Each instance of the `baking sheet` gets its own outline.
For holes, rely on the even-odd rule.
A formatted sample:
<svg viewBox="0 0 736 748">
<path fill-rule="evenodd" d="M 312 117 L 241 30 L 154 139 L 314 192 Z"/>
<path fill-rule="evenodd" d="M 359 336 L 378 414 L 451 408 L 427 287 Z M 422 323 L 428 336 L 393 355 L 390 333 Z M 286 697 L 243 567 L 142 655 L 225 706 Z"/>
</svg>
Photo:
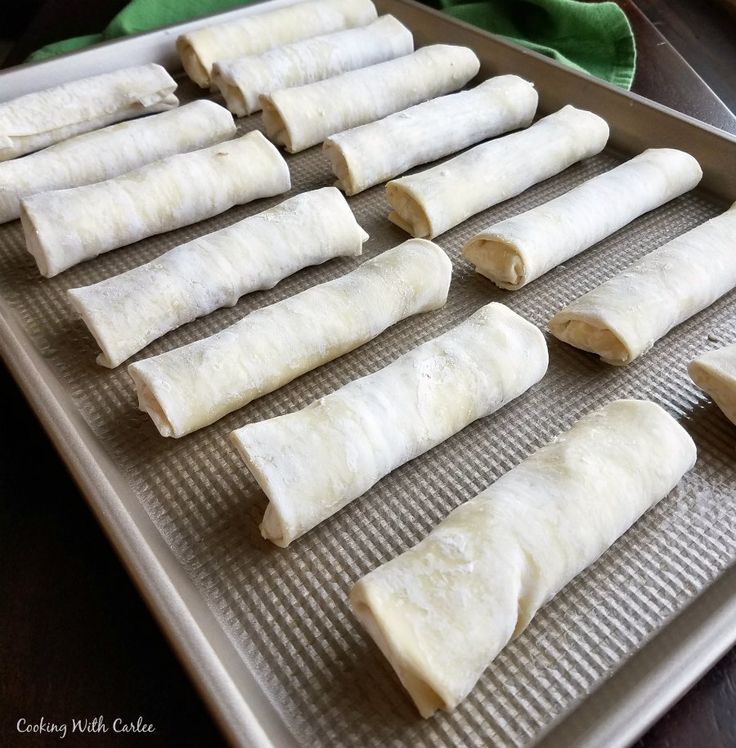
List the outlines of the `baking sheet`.
<svg viewBox="0 0 736 748">
<path fill-rule="evenodd" d="M 165 441 L 135 405 L 133 389 L 123 367 L 112 372 L 95 365 L 96 346 L 65 300 L 65 289 L 97 281 L 149 260 L 177 244 L 229 224 L 281 201 L 283 196 L 234 209 L 219 217 L 112 252 L 49 280 L 41 279 L 24 247 L 19 222 L 0 227 L 0 298 L 4 321 L 36 365 L 13 365 L 17 376 L 34 370 L 52 389 L 51 397 L 80 424 L 70 425 L 100 452 L 91 458 L 114 485 L 103 487 L 133 514 L 142 510 L 157 532 L 133 540 L 129 552 L 156 550 L 162 573 L 174 579 L 174 589 L 150 593 L 155 603 L 195 594 L 173 613 L 185 616 L 202 603 L 212 618 L 204 628 L 201 610 L 193 624 L 221 655 L 191 650 L 191 640 L 178 642 L 186 657 L 220 665 L 228 672 L 212 673 L 209 684 L 234 740 L 353 745 L 499 745 L 532 743 L 596 689 L 717 578 L 736 557 L 736 472 L 733 466 L 733 426 L 689 383 L 684 366 L 697 352 L 736 340 L 733 293 L 673 332 L 647 356 L 624 369 L 612 368 L 550 338 L 550 373 L 531 392 L 384 479 L 368 493 L 289 548 L 279 550 L 260 538 L 257 527 L 267 502 L 225 439 L 231 428 L 299 408 L 348 381 L 380 368 L 407 350 L 453 326 L 489 300 L 504 302 L 543 328 L 556 310 L 648 251 L 726 208 L 732 178 L 722 168 L 736 153 L 735 143 L 704 128 L 695 131 L 659 112 L 672 127 L 661 129 L 634 109 L 610 116 L 617 152 L 660 144 L 685 136 L 705 167 L 707 188 L 666 205 L 517 293 L 500 291 L 456 257 L 461 244 L 480 227 L 541 203 L 618 163 L 621 157 L 612 151 L 589 160 L 452 230 L 437 241 L 453 258 L 455 276 L 445 309 L 402 322 L 370 343 L 187 438 Z M 353 620 L 345 600 L 356 578 L 416 543 L 453 508 L 468 499 L 588 411 L 616 397 L 647 397 L 665 406 L 693 434 L 701 455 L 697 466 L 677 489 L 539 613 L 528 630 L 499 656 L 468 699 L 453 714 L 420 720 L 386 662 Z M 254 294 L 151 345 L 139 358 L 167 350 L 220 330 L 252 310 L 347 272 L 364 260 L 404 240 L 406 235 L 387 221 L 382 187 L 350 199 L 351 206 L 371 237 L 361 260 L 344 258 L 300 272 L 270 291 Z M 525 62 L 535 74 L 544 109 L 554 108 L 555 98 L 586 95 L 601 106 L 625 97 L 594 83 L 561 89 L 557 82 L 569 74 L 523 53 L 502 55 L 508 48 L 409 4 L 383 3 L 409 24 L 422 42 L 458 34 L 481 54 L 486 74 Z M 295 192 L 331 184 L 330 173 L 316 148 L 288 158 Z M 257 116 L 242 122 L 242 132 L 260 123 Z M 253 712 L 241 727 L 244 700 Z M 233 693 L 222 695 L 225 680 Z"/>
</svg>

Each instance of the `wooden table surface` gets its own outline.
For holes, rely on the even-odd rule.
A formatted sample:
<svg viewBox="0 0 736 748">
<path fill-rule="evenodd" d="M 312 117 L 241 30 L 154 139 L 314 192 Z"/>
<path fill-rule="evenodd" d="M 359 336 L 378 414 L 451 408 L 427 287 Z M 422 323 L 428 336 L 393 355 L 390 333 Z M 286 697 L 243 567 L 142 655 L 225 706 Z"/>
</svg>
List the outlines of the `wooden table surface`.
<svg viewBox="0 0 736 748">
<path fill-rule="evenodd" d="M 17 720 L 60 722 L 103 715 L 109 732 L 66 737 L 66 745 L 219 746 L 224 742 L 204 706 L 6 369 L 0 366 L 0 393 L 4 407 L 0 444 L 0 601 L 0 745 L 35 746 L 57 744 L 58 735 L 17 734 Z M 736 134 L 736 50 L 736 5 L 730 0 L 695 2 L 688 0 L 620 0 L 634 27 L 640 57 L 634 91 Z M 640 740 L 636 748 L 733 748 L 736 744 L 736 652 L 734 648 Z M 39 2 L 35 19 L 17 38 L 5 64 L 15 64 L 41 44 L 76 33 L 88 33 L 100 28 L 123 2 L 97 3 L 86 0 Z M 115 735 L 110 728 L 115 717 L 134 723 L 139 717 L 156 728 L 152 734 Z"/>
</svg>

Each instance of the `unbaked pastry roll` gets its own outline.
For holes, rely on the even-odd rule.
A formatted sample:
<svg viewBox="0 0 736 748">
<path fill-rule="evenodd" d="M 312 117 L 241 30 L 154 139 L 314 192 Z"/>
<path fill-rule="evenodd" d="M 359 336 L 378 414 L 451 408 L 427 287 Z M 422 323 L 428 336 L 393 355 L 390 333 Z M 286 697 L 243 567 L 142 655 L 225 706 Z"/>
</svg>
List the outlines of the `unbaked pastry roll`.
<svg viewBox="0 0 736 748">
<path fill-rule="evenodd" d="M 501 304 L 490 303 L 452 330 L 410 351 L 381 370 L 350 383 L 297 412 L 247 425 L 231 433 L 232 441 L 269 500 L 261 528 L 262 535 L 283 548 L 355 499 L 395 468 L 433 448 L 475 420 L 492 413 L 530 388 L 545 375 L 549 359 L 544 337 L 536 327 Z"/>
<path fill-rule="evenodd" d="M 436 237 L 477 213 L 521 193 L 528 188 L 562 171 L 576 162 L 599 153 L 605 146 L 610 133 L 605 121 L 593 113 L 569 105 L 541 119 L 527 129 L 472 148 L 464 153 L 427 170 L 389 182 L 386 187 L 386 196 L 393 210 L 389 215 L 390 220 L 415 237 Z"/>
<path fill-rule="evenodd" d="M 147 64 L 78 80 L 22 96 L 0 104 L 0 161 L 17 157 L 53 144 L 73 136 L 144 114 L 167 110 L 177 106 L 178 100 L 174 94 L 176 83 L 162 66 L 155 64 Z"/>
<path fill-rule="evenodd" d="M 580 253 L 647 212 L 694 188 L 702 178 L 702 170 L 694 158 L 683 151 L 664 148 L 648 150 L 615 168 L 589 180 L 561 196 L 489 227 L 472 237 L 463 247 L 463 255 L 476 266 L 476 271 L 506 290 L 518 290 L 566 260 Z"/>
<path fill-rule="evenodd" d="M 246 135 L 200 150 L 172 156 L 111 179 L 94 184 L 33 195 L 21 201 L 20 215 L 28 251 L 33 255 L 42 274 L 51 277 L 80 262 L 116 248 L 217 215 L 236 205 L 283 193 L 291 189 L 288 167 L 276 148 L 257 130 Z"/>
<path fill-rule="evenodd" d="M 314 0 L 246 16 L 240 20 L 204 27 L 177 37 L 176 45 L 183 67 L 188 76 L 201 87 L 209 87 L 213 63 L 250 55 L 257 55 L 270 49 L 311 37 L 371 23 L 378 15 L 371 0 Z"/>
<path fill-rule="evenodd" d="M 140 409 L 149 414 L 162 435 L 179 437 L 205 426 L 303 374 L 356 348 L 407 316 L 440 308 L 446 301 L 451 275 L 451 264 L 446 254 L 434 243 L 423 241 L 408 241 L 366 262 L 350 273 L 253 312 L 218 334 L 157 356 L 131 364 L 128 368 L 137 390 Z"/>
<path fill-rule="evenodd" d="M 417 165 L 430 162 L 497 135 L 530 125 L 536 111 L 538 96 L 532 84 L 515 75 L 504 75 L 489 79 L 472 89 L 430 100 L 384 118 L 331 136 L 325 140 L 323 149 L 337 179 L 336 185 L 350 196 L 405 172 Z"/>
<path fill-rule="evenodd" d="M 152 116 L 113 125 L 92 132 L 79 135 L 23 158 L 0 163 L 0 223 L 18 218 L 21 198 L 36 193 L 94 183 L 128 172 L 150 162 L 176 154 L 199 149 L 232 137 L 236 130 L 232 117 L 226 109 L 208 100 L 199 100 L 173 110 Z"/>
<path fill-rule="evenodd" d="M 556 314 L 549 323 L 550 332 L 563 342 L 596 354 L 609 364 L 624 366 L 646 352 L 674 327 L 708 306 L 736 286 L 736 202 L 729 210 L 647 254 L 624 271 L 571 303 Z"/>
<path fill-rule="evenodd" d="M 700 355 L 689 364 L 688 372 L 693 382 L 710 396 L 730 421 L 736 424 L 736 343 Z"/>
<path fill-rule="evenodd" d="M 479 69 L 479 60 L 473 51 L 465 47 L 446 45 L 431 45 L 399 58 L 303 86 L 277 91 L 261 98 L 264 123 L 268 137 L 291 152 L 297 152 L 324 141 L 326 137 L 350 128 L 373 121 L 423 101 L 457 90 L 475 76 Z"/>
<path fill-rule="evenodd" d="M 411 53 L 414 49 L 412 33 L 391 15 L 384 15 L 366 27 L 349 29 L 303 40 L 290 45 L 275 48 L 257 56 L 247 56 L 228 62 L 215 63 L 212 72 L 212 82 L 221 92 L 230 111 L 240 117 L 261 110 L 259 97 L 281 89 L 302 85 L 325 79 L 347 71 L 365 67 Z"/>
<path fill-rule="evenodd" d="M 488 665 L 511 639 L 519 635 L 546 602 L 612 545 L 648 509 L 669 493 L 696 461 L 696 446 L 682 427 L 660 407 L 648 401 L 618 400 L 582 418 L 560 437 L 536 452 L 476 497 L 454 510 L 418 545 L 361 578 L 349 595 L 355 614 L 391 664 L 422 715 L 427 718 L 438 709 L 451 710 L 468 695 Z"/>
<path fill-rule="evenodd" d="M 338 256 L 358 256 L 368 236 L 357 223 L 345 199 L 336 188 L 329 187 L 299 194 L 268 210 L 174 248 L 150 262 L 87 287 L 72 289 L 68 292 L 72 302 L 102 350 L 97 360 L 102 366 L 115 367 L 154 340 L 184 324 L 224 306 L 233 306 L 243 294 L 271 288 L 284 278 L 307 266 L 321 263 Z"/>
</svg>

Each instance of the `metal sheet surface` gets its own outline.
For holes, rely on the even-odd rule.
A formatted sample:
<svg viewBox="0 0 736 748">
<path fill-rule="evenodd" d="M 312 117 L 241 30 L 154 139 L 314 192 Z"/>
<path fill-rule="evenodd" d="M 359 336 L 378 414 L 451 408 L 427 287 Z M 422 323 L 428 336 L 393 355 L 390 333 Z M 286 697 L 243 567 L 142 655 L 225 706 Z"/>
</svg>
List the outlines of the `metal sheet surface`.
<svg viewBox="0 0 736 748">
<path fill-rule="evenodd" d="M 589 160 L 468 221 L 437 239 L 454 261 L 453 283 L 446 308 L 399 323 L 375 340 L 180 441 L 163 439 L 136 406 L 132 384 L 123 367 L 111 371 L 95 365 L 96 345 L 66 300 L 66 289 L 104 279 L 155 257 L 171 247 L 279 203 L 283 196 L 232 209 L 222 216 L 114 251 L 48 280 L 41 278 L 24 247 L 19 221 L 0 227 L 0 318 L 5 355 L 176 645 L 234 742 L 285 745 L 528 745 L 541 739 L 568 713 L 579 715 L 592 695 L 709 587 L 736 558 L 736 477 L 733 427 L 688 380 L 685 364 L 697 353 L 736 340 L 733 292 L 671 333 L 647 355 L 626 368 L 612 368 L 549 337 L 550 369 L 544 380 L 526 395 L 390 475 L 352 504 L 285 550 L 261 540 L 257 527 L 267 502 L 225 438 L 234 427 L 297 409 L 351 380 L 382 367 L 410 348 L 448 329 L 491 300 L 503 302 L 544 329 L 553 312 L 652 249 L 723 210 L 736 195 L 736 174 L 724 166 L 736 162 L 736 140 L 501 43 L 409 3 L 390 0 L 381 4 L 410 25 L 420 41 L 463 41 L 479 52 L 485 74 L 515 70 L 535 79 L 546 112 L 567 101 L 592 107 L 611 122 L 615 149 Z M 445 516 L 587 412 L 617 397 L 646 397 L 666 407 L 694 436 L 701 458 L 679 488 L 646 515 L 612 549 L 543 608 L 527 630 L 498 657 L 467 700 L 452 713 L 421 720 L 384 659 L 351 617 L 346 594 L 358 577 L 418 542 Z M 517 293 L 503 292 L 478 275 L 457 255 L 464 241 L 481 227 L 553 198 L 644 147 L 684 143 L 704 163 L 707 186 L 651 213 Z M 359 221 L 371 236 L 362 258 L 343 258 L 295 274 L 270 291 L 253 294 L 150 345 L 136 360 L 215 333 L 255 309 L 342 274 L 407 237 L 388 221 L 382 186 L 349 199 Z M 332 178 L 318 147 L 288 158 L 295 193 L 331 184 Z M 261 125 L 256 115 L 240 122 L 241 132 Z M 124 57 L 124 41 L 108 49 Z M 194 94 L 194 88 L 182 83 L 183 99 Z"/>
</svg>

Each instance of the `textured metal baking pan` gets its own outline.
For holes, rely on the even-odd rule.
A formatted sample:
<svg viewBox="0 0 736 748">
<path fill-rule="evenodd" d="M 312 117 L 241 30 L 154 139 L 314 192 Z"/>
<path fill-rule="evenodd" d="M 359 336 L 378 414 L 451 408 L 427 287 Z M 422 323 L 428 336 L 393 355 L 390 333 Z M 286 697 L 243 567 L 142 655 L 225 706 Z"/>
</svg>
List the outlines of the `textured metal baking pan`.
<svg viewBox="0 0 736 748">
<path fill-rule="evenodd" d="M 736 555 L 736 477 L 733 426 L 689 383 L 684 366 L 698 351 L 736 340 L 733 292 L 677 329 L 643 358 L 624 369 L 608 367 L 586 354 L 549 339 L 551 363 L 547 377 L 528 394 L 390 475 L 360 499 L 285 550 L 262 541 L 257 529 L 266 501 L 225 439 L 232 427 L 299 408 L 447 329 L 490 300 L 502 301 L 543 328 L 555 310 L 651 249 L 719 212 L 736 198 L 736 138 L 572 71 L 410 2 L 383 0 L 379 4 L 409 25 L 419 43 L 448 42 L 470 45 L 483 61 L 481 76 L 513 71 L 536 82 L 543 114 L 571 102 L 602 114 L 612 126 L 612 149 L 464 223 L 438 239 L 454 260 L 454 279 L 446 308 L 399 324 L 372 342 L 183 440 L 165 440 L 135 407 L 135 396 L 123 368 L 111 372 L 95 365 L 95 345 L 65 299 L 65 290 L 131 268 L 182 242 L 275 204 L 281 197 L 234 209 L 223 216 L 112 252 L 49 280 L 41 279 L 24 247 L 19 222 L 0 227 L 0 339 L 6 360 L 111 539 L 232 743 L 244 745 L 479 745 L 612 746 L 628 744 L 736 639 L 736 573 L 729 569 Z M 694 435 L 701 457 L 680 486 L 540 612 L 527 631 L 498 657 L 468 699 L 455 712 L 421 720 L 383 658 L 355 623 L 346 603 L 347 590 L 362 574 L 417 542 L 454 507 L 472 496 L 590 409 L 621 396 L 647 397 L 665 406 Z M 479 227 L 547 200 L 647 146 L 684 147 L 698 158 L 706 171 L 702 188 L 650 214 L 519 292 L 505 293 L 474 273 L 457 255 L 462 242 Z M 176 27 L 0 74 L 0 96 L 6 98 L 69 78 L 145 61 L 171 62 Z M 165 337 L 139 355 L 161 352 L 219 330 L 252 310 L 350 270 L 361 260 L 346 258 L 300 272 L 267 292 L 257 293 Z M 364 256 L 369 257 L 407 238 L 389 222 L 380 186 L 349 200 L 371 237 Z M 295 192 L 330 184 L 330 173 L 317 148 L 289 157 Z M 244 120 L 242 130 L 260 125 L 258 116 Z M 196 92 L 182 81 L 183 99 Z"/>
</svg>

